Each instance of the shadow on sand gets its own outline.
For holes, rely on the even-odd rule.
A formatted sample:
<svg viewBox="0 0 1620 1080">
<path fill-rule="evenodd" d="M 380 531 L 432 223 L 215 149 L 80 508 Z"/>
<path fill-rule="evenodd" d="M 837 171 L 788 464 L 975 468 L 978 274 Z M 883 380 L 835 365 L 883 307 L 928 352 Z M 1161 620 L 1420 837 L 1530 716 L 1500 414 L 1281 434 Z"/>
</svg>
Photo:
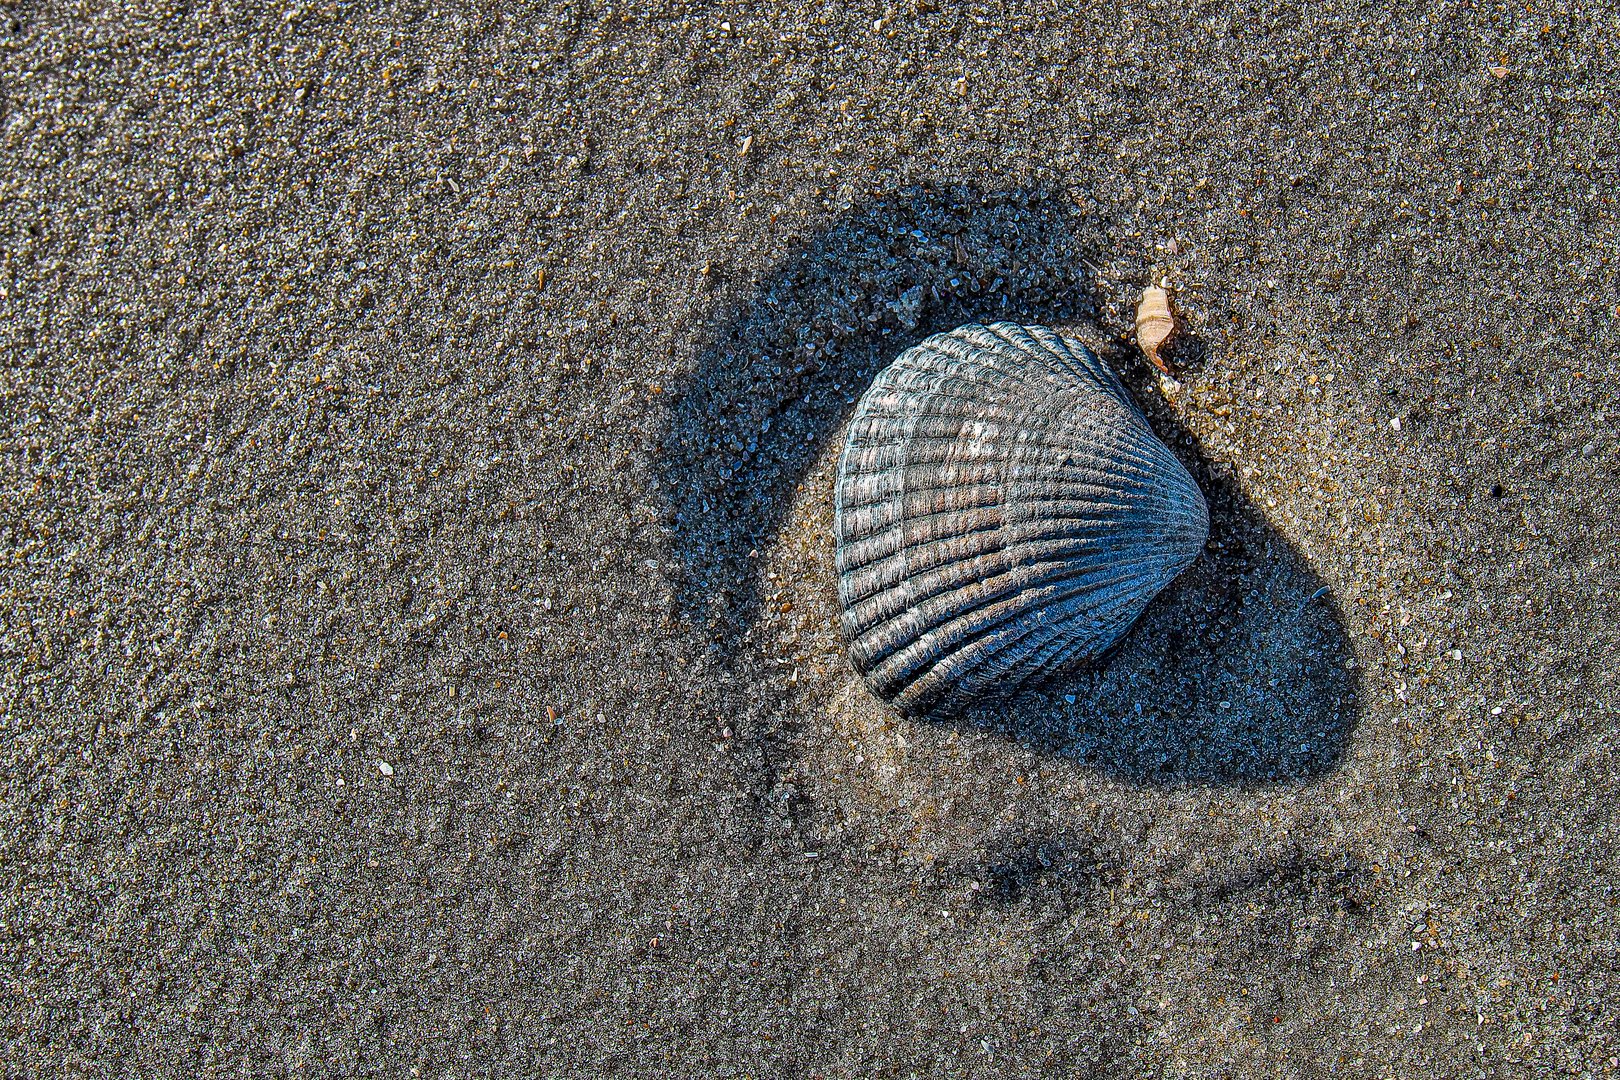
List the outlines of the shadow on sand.
<svg viewBox="0 0 1620 1080">
<path fill-rule="evenodd" d="M 673 401 L 659 459 L 660 506 L 671 529 L 680 614 L 726 664 L 749 664 L 748 632 L 762 616 L 758 553 L 777 536 L 794 492 L 830 441 L 840 438 L 855 401 L 878 370 L 912 342 L 970 321 L 1010 320 L 1074 328 L 1101 349 L 1205 491 L 1211 510 L 1211 545 L 1203 558 L 1159 596 L 1110 659 L 1006 704 L 937 723 L 1000 731 L 1043 752 L 1081 760 L 1110 775 L 1144 784 L 1211 783 L 1253 785 L 1310 779 L 1335 768 L 1357 720 L 1356 678 L 1340 613 L 1315 573 L 1239 489 L 1228 466 L 1211 460 L 1164 403 L 1135 350 L 1101 327 L 1105 309 L 1117 325 L 1128 318 L 1128 298 L 1100 295 L 1091 272 L 1103 233 L 1096 220 L 1059 193 L 1027 189 L 992 193 L 959 187 L 914 189 L 851 207 L 724 312 Z M 1178 347 L 1177 360 L 1194 371 L 1208 360 L 1203 343 L 1191 339 Z M 1121 284 L 1132 298 L 1147 276 Z"/>
</svg>

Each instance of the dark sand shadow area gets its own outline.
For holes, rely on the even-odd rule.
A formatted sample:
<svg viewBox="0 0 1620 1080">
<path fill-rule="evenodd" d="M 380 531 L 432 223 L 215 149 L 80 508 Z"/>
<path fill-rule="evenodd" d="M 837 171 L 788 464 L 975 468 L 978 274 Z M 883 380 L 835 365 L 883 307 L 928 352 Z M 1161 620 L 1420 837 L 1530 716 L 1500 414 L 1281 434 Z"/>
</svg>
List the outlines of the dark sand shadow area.
<svg viewBox="0 0 1620 1080">
<path fill-rule="evenodd" d="M 1073 759 L 1132 782 L 1263 784 L 1311 779 L 1335 768 L 1356 722 L 1357 694 L 1348 641 L 1338 609 L 1304 559 L 1241 492 L 1228 466 L 1210 459 L 1149 383 L 1144 361 L 1100 323 L 1104 303 L 1092 271 L 1104 231 L 1066 195 L 1044 190 L 990 191 L 918 188 L 849 208 L 722 315 L 673 403 L 660 454 L 660 506 L 671 529 L 681 614 L 724 664 L 749 664 L 748 632 L 762 617 L 759 553 L 779 534 L 796 488 L 843 428 L 865 386 L 903 347 L 968 321 L 1006 320 L 1090 328 L 1114 369 L 1123 372 L 1158 430 L 1191 469 L 1211 504 L 1211 546 L 1200 561 L 1160 596 L 1107 661 L 1001 705 L 937 723 L 999 731 L 1043 752 Z M 1194 369 L 1208 362 L 1206 346 L 1194 337 L 1180 344 L 1178 359 Z"/>
</svg>

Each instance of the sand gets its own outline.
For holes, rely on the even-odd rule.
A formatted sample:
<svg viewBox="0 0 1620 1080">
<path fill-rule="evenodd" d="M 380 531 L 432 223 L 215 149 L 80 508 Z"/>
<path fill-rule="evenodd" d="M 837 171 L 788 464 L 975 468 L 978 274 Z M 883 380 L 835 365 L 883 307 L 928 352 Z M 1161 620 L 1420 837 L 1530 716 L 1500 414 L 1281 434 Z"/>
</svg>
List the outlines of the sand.
<svg viewBox="0 0 1620 1080">
<path fill-rule="evenodd" d="M 10 1075 L 1600 1077 L 1617 1069 L 1616 785 L 1620 282 L 1620 13 L 1542 4 L 944 5 L 504 6 L 11 3 L 0 8 L 0 634 L 0 1072 Z M 828 495 L 843 422 L 871 374 L 923 334 L 990 317 L 1060 325 L 1112 362 L 1210 496 L 1213 544 L 1103 667 L 950 723 L 894 716 L 850 674 L 837 633 Z M 1134 302 L 1150 280 L 1167 285 L 1187 328 L 1161 380 L 1129 341 Z"/>
</svg>

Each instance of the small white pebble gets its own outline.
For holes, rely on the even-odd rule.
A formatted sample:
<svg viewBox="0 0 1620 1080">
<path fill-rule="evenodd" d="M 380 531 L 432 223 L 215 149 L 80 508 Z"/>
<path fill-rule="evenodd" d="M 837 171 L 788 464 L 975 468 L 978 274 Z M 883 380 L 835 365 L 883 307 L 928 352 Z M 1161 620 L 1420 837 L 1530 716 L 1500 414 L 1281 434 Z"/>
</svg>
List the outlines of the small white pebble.
<svg viewBox="0 0 1620 1080">
<path fill-rule="evenodd" d="M 1392 417 L 1389 422 L 1390 427 L 1398 433 L 1401 429 L 1401 423 L 1399 417 Z"/>
<path fill-rule="evenodd" d="M 384 776 L 391 776 L 395 773 L 392 765 L 386 761 L 379 761 L 378 766 L 379 772 Z"/>
</svg>

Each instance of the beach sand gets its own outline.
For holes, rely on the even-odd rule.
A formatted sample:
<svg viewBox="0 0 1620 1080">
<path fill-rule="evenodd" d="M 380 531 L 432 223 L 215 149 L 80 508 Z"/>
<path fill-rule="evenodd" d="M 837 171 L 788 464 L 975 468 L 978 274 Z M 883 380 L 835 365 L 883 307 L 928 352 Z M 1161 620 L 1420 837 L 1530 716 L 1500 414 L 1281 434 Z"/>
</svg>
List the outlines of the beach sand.
<svg viewBox="0 0 1620 1080">
<path fill-rule="evenodd" d="M 11 1075 L 1602 1077 L 1620 1065 L 1616 723 L 1620 317 L 1620 13 L 1547 4 L 954 5 L 917 0 L 896 6 L 321 4 L 0 4 L 0 634 L 0 1073 Z M 871 375 L 924 334 L 990 318 L 1059 325 L 1110 361 L 1210 496 L 1213 544 L 1103 667 L 950 723 L 897 717 L 850 674 L 836 624 L 829 487 L 845 421 Z M 1167 285 L 1186 327 L 1161 380 L 1130 342 L 1134 302 L 1150 281 Z"/>
</svg>

